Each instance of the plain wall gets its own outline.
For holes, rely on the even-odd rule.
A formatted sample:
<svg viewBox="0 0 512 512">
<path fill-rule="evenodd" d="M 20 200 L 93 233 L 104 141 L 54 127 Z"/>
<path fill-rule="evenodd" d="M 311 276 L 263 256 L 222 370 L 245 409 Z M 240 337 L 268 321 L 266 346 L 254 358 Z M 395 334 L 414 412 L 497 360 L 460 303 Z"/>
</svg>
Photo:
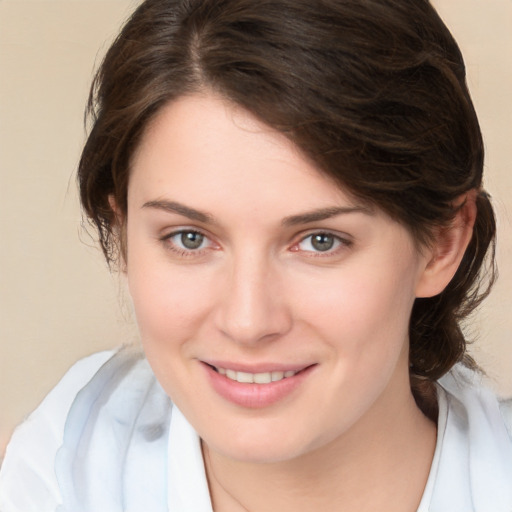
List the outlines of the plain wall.
<svg viewBox="0 0 512 512">
<path fill-rule="evenodd" d="M 114 347 L 137 338 L 121 279 L 110 275 L 100 253 L 81 225 L 74 173 L 84 139 L 83 111 L 93 70 L 121 24 L 137 0 L 9 0 L 0 0 L 0 453 L 12 430 L 40 401 L 68 367 L 79 358 L 98 350 Z M 512 178 L 509 151 L 512 129 L 512 102 L 509 96 L 512 89 L 512 2 L 508 0 L 436 0 L 435 4 L 462 47 L 466 60 L 470 86 L 481 122 L 487 147 L 486 184 L 495 201 L 499 226 L 498 258 L 501 275 L 496 288 L 472 323 L 471 335 L 480 338 L 472 350 L 502 394 L 512 394 L 512 345 L 509 340 L 512 329 Z"/>
</svg>

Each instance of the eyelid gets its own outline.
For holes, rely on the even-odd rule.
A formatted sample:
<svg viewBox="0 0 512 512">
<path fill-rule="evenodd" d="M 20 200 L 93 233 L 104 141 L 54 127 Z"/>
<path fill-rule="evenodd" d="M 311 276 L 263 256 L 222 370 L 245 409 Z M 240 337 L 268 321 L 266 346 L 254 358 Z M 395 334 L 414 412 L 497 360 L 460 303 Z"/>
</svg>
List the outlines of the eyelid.
<svg viewBox="0 0 512 512">
<path fill-rule="evenodd" d="M 327 257 L 336 255 L 341 251 L 348 248 L 354 244 L 353 240 L 350 235 L 327 229 L 313 229 L 300 234 L 290 248 L 294 252 L 302 252 L 309 257 Z M 325 251 L 315 251 L 301 250 L 298 245 L 314 235 L 326 235 L 331 236 L 336 239 L 339 243 L 338 247 Z"/>
<path fill-rule="evenodd" d="M 211 238 L 207 234 L 200 229 L 195 227 L 183 226 L 185 227 L 179 226 L 181 227 L 174 228 L 169 231 L 166 230 L 164 234 L 159 237 L 162 240 L 168 239 L 179 234 L 186 233 L 196 233 L 200 234 L 206 238 Z"/>
<path fill-rule="evenodd" d="M 327 229 L 310 229 L 297 235 L 288 250 L 295 252 L 301 252 L 309 257 L 331 257 L 348 248 L 353 245 L 353 240 L 350 235 Z M 163 243 L 168 250 L 180 256 L 188 256 L 192 257 L 202 255 L 207 251 L 220 249 L 219 244 L 215 242 L 211 236 L 203 230 L 194 226 L 179 226 L 158 237 L 159 241 Z M 307 250 L 303 250 L 298 247 L 302 242 L 315 235 L 325 235 L 332 236 L 339 244 L 335 248 L 324 251 Z M 180 247 L 170 241 L 174 237 L 184 233 L 197 233 L 204 237 L 208 244 L 206 247 L 195 249 L 189 249 Z"/>
<path fill-rule="evenodd" d="M 180 226 L 179 228 L 175 228 L 159 237 L 159 241 L 163 243 L 168 250 L 180 256 L 198 256 L 209 250 L 216 249 L 219 247 L 212 239 L 213 238 L 199 228 L 190 226 Z M 204 239 L 208 241 L 208 246 L 196 249 L 188 249 L 177 246 L 171 242 L 171 238 L 184 233 L 196 233 L 204 237 Z"/>
</svg>

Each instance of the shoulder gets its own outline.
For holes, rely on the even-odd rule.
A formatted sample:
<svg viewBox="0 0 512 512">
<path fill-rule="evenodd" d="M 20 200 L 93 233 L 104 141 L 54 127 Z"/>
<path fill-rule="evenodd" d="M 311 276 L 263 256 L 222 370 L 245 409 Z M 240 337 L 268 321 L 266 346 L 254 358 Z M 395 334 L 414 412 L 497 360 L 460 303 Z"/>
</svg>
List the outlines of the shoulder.
<svg viewBox="0 0 512 512">
<path fill-rule="evenodd" d="M 483 432 L 487 430 L 495 437 L 499 437 L 502 441 L 512 445 L 512 399 L 503 399 L 497 396 L 487 385 L 484 374 L 469 369 L 459 364 L 439 381 L 439 385 L 443 388 L 451 414 L 463 418 L 465 423 L 472 424 L 474 428 L 478 425 L 477 432 Z M 486 429 L 487 425 L 491 427 L 490 431 Z"/>
<path fill-rule="evenodd" d="M 0 476 L 0 511 L 5 512 L 54 512 L 56 508 L 64 512 L 89 512 L 93 510 L 123 511 L 129 502 L 129 510 L 160 510 L 165 503 L 168 435 L 172 405 L 169 398 L 159 384 L 141 350 L 133 347 L 125 347 L 117 351 L 97 354 L 79 362 L 70 370 L 27 421 L 18 428 L 9 446 Z"/>
<path fill-rule="evenodd" d="M 95 510 L 121 511 L 126 509 L 159 511 L 165 502 L 168 440 L 172 403 L 159 384 L 142 352 L 128 347 L 120 351 L 102 365 L 73 401 L 67 417 L 61 446 L 56 454 L 55 470 L 62 506 L 59 510 L 70 512 L 88 512 Z"/>
<path fill-rule="evenodd" d="M 35 496 L 39 501 L 39 510 L 53 510 L 58 500 L 58 488 L 54 473 L 55 455 L 62 443 L 66 420 L 72 405 L 77 395 L 87 384 L 104 364 L 114 356 L 115 351 L 105 351 L 94 354 L 79 361 L 71 367 L 54 389 L 50 392 L 35 411 L 16 429 L 8 446 L 0 474 L 0 507 L 1 511 L 37 510 L 32 503 Z"/>
<path fill-rule="evenodd" d="M 512 508 L 512 442 L 511 432 L 512 406 L 511 401 L 502 401 L 485 385 L 483 376 L 460 365 L 456 365 L 450 372 L 440 379 L 438 391 L 439 405 L 438 434 L 438 444 L 436 448 L 436 467 L 432 475 L 433 490 L 428 510 L 453 510 L 510 512 Z"/>
</svg>

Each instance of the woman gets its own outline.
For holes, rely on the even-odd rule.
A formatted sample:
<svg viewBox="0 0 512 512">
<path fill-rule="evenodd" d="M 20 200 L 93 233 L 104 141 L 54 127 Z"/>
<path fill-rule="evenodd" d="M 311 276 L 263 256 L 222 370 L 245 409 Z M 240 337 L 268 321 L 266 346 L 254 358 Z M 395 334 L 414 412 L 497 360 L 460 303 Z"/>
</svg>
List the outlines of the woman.
<svg viewBox="0 0 512 512">
<path fill-rule="evenodd" d="M 479 385 L 474 362 L 467 356 L 460 323 L 486 294 L 494 276 L 482 265 L 496 233 L 493 212 L 482 186 L 483 148 L 478 122 L 464 81 L 464 65 L 458 47 L 432 7 L 425 0 L 311 1 L 196 0 L 192 1 L 147 0 L 137 9 L 106 56 L 93 87 L 90 102 L 92 128 L 80 162 L 79 179 L 83 207 L 97 228 L 106 259 L 126 274 L 145 354 L 131 347 L 79 361 L 12 440 L 0 477 L 1 510 L 84 510 L 256 511 L 279 510 L 510 511 L 512 504 L 511 408 Z"/>
</svg>

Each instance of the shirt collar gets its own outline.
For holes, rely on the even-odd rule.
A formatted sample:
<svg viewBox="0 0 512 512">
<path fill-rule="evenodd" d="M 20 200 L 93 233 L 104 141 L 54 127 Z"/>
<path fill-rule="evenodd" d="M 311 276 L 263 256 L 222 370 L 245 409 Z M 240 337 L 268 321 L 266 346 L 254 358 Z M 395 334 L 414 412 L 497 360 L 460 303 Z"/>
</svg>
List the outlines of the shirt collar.
<svg viewBox="0 0 512 512">
<path fill-rule="evenodd" d="M 168 452 L 168 512 L 213 512 L 204 465 L 199 437 L 178 408 L 174 404 L 172 412 L 169 435 Z"/>
</svg>

